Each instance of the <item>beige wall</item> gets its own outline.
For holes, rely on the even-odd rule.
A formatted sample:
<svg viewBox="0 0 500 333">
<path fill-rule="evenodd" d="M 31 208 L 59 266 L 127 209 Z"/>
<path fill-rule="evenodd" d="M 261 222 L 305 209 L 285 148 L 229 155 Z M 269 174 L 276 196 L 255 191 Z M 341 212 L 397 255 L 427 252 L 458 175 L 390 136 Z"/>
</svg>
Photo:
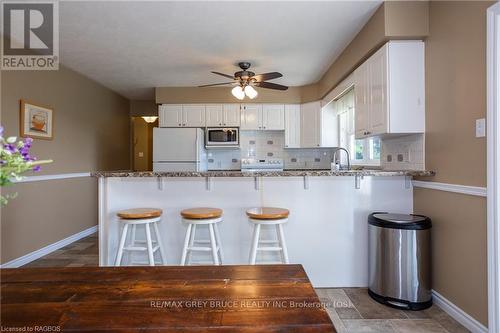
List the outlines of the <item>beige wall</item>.
<svg viewBox="0 0 500 333">
<path fill-rule="evenodd" d="M 156 88 L 156 104 L 166 103 L 232 103 L 239 102 L 230 92 L 231 86 L 223 88 L 174 87 L 160 87 Z M 279 91 L 267 89 L 258 89 L 259 94 L 255 99 L 251 100 L 252 103 L 301 103 L 301 89 L 298 87 L 291 87 L 285 91 Z M 244 103 L 250 102 L 247 98 Z"/>
<path fill-rule="evenodd" d="M 494 2 L 462 2 L 432 1 L 430 5 L 429 26 L 429 36 L 426 41 L 426 168 L 437 172 L 436 176 L 428 180 L 447 183 L 480 186 L 486 186 L 486 138 L 475 138 L 475 119 L 486 117 L 486 9 Z M 487 324 L 487 308 L 486 199 L 482 198 L 418 188 L 414 194 L 414 209 L 416 213 L 428 215 L 433 219 L 433 283 L 434 289 L 485 325 Z"/>
<path fill-rule="evenodd" d="M 149 100 L 133 100 L 131 101 L 130 102 L 130 116 L 134 117 L 135 116 L 158 116 L 158 107 L 155 101 Z"/>
<path fill-rule="evenodd" d="M 54 139 L 50 141 L 44 140 L 34 140 L 32 153 L 40 159 L 53 159 L 54 163 L 44 167 L 40 174 L 53 174 L 102 170 L 130 169 L 129 120 L 129 101 L 95 82 L 65 67 L 61 67 L 60 71 L 3 71 L 1 79 L 1 119 L 7 135 L 17 136 L 19 132 L 19 100 L 24 99 L 54 108 Z M 36 182 L 13 185 L 3 193 L 18 192 L 18 197 L 1 209 L 1 262 L 3 263 L 69 236 L 97 224 L 97 196 L 95 179 L 88 178 L 68 180 Z"/>
</svg>

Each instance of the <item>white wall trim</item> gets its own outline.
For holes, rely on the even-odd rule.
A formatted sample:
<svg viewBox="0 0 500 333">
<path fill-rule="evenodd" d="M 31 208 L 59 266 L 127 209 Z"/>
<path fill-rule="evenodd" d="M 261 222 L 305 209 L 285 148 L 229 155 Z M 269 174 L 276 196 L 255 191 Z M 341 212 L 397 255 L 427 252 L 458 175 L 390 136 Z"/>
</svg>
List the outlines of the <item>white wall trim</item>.
<svg viewBox="0 0 500 333">
<path fill-rule="evenodd" d="M 54 174 L 50 175 L 30 176 L 26 176 L 19 180 L 15 180 L 12 182 L 17 183 L 35 182 L 40 181 L 55 180 L 62 179 L 77 178 L 90 177 L 90 172 L 86 172 L 82 173 L 74 173 Z"/>
<path fill-rule="evenodd" d="M 441 309 L 462 325 L 473 333 L 487 333 L 489 329 L 458 307 L 436 291 L 432 289 L 433 300 L 434 304 L 438 305 Z"/>
<path fill-rule="evenodd" d="M 489 332 L 500 332 L 500 228 L 500 147 L 499 143 L 500 137 L 500 45 L 500 4 L 496 3 L 487 10 L 487 123 L 487 186 L 488 190 L 487 197 L 487 242 L 488 264 L 488 320 Z"/>
<path fill-rule="evenodd" d="M 463 194 L 483 197 L 487 197 L 487 191 L 486 187 L 481 187 L 461 185 L 457 184 L 441 183 L 437 182 L 423 181 L 413 180 L 411 184 L 415 187 L 431 189 Z"/>
<path fill-rule="evenodd" d="M 42 248 L 10 261 L 0 266 L 0 268 L 17 268 L 42 257 L 48 254 L 72 243 L 83 238 L 88 236 L 98 231 L 98 226 L 96 225 L 80 232 L 72 235 L 64 239 L 58 241 Z"/>
</svg>

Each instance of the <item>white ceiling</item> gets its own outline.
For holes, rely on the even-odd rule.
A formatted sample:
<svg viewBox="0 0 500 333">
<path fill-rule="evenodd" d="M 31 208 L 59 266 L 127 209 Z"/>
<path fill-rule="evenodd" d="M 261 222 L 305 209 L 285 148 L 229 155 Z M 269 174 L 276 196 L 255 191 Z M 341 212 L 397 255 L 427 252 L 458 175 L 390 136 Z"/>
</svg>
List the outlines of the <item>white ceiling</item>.
<svg viewBox="0 0 500 333">
<path fill-rule="evenodd" d="M 60 56 L 63 64 L 97 81 L 130 99 L 153 99 L 153 86 L 193 86 L 227 81 L 211 73 L 211 69 L 232 75 L 238 69 L 234 65 L 239 61 L 250 61 L 254 72 L 280 71 L 285 77 L 272 81 L 291 86 L 298 86 L 316 82 L 372 15 L 382 1 L 262 2 L 149 2 L 139 1 L 127 2 L 114 1 L 72 2 L 60 2 Z"/>
</svg>

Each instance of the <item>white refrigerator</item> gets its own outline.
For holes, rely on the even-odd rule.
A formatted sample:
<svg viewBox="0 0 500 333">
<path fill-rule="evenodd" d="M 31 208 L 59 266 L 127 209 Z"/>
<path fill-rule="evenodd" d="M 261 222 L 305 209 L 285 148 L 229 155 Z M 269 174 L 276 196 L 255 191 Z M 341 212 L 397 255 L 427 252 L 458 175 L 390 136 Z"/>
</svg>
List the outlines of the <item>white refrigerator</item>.
<svg viewBox="0 0 500 333">
<path fill-rule="evenodd" d="M 153 128 L 153 171 L 207 171 L 207 155 L 204 142 L 204 133 L 202 129 L 198 128 Z"/>
</svg>

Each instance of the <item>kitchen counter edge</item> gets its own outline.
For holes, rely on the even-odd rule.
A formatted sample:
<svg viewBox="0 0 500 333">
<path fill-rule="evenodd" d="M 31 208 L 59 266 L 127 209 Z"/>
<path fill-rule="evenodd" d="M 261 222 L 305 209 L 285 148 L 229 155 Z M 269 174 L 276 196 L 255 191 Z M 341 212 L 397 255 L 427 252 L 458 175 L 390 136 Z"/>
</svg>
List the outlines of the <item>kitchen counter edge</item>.
<svg viewBox="0 0 500 333">
<path fill-rule="evenodd" d="M 420 177 L 435 176 L 435 171 L 417 170 L 396 170 L 392 171 L 386 170 L 344 170 L 340 171 L 320 170 L 285 170 L 283 171 L 261 171 L 253 172 L 231 171 L 206 171 L 202 172 L 186 171 L 162 172 L 155 172 L 109 171 L 102 171 L 92 172 L 91 176 L 100 178 L 103 177 L 189 177 L 292 177 L 315 176 L 401 176 Z"/>
</svg>

